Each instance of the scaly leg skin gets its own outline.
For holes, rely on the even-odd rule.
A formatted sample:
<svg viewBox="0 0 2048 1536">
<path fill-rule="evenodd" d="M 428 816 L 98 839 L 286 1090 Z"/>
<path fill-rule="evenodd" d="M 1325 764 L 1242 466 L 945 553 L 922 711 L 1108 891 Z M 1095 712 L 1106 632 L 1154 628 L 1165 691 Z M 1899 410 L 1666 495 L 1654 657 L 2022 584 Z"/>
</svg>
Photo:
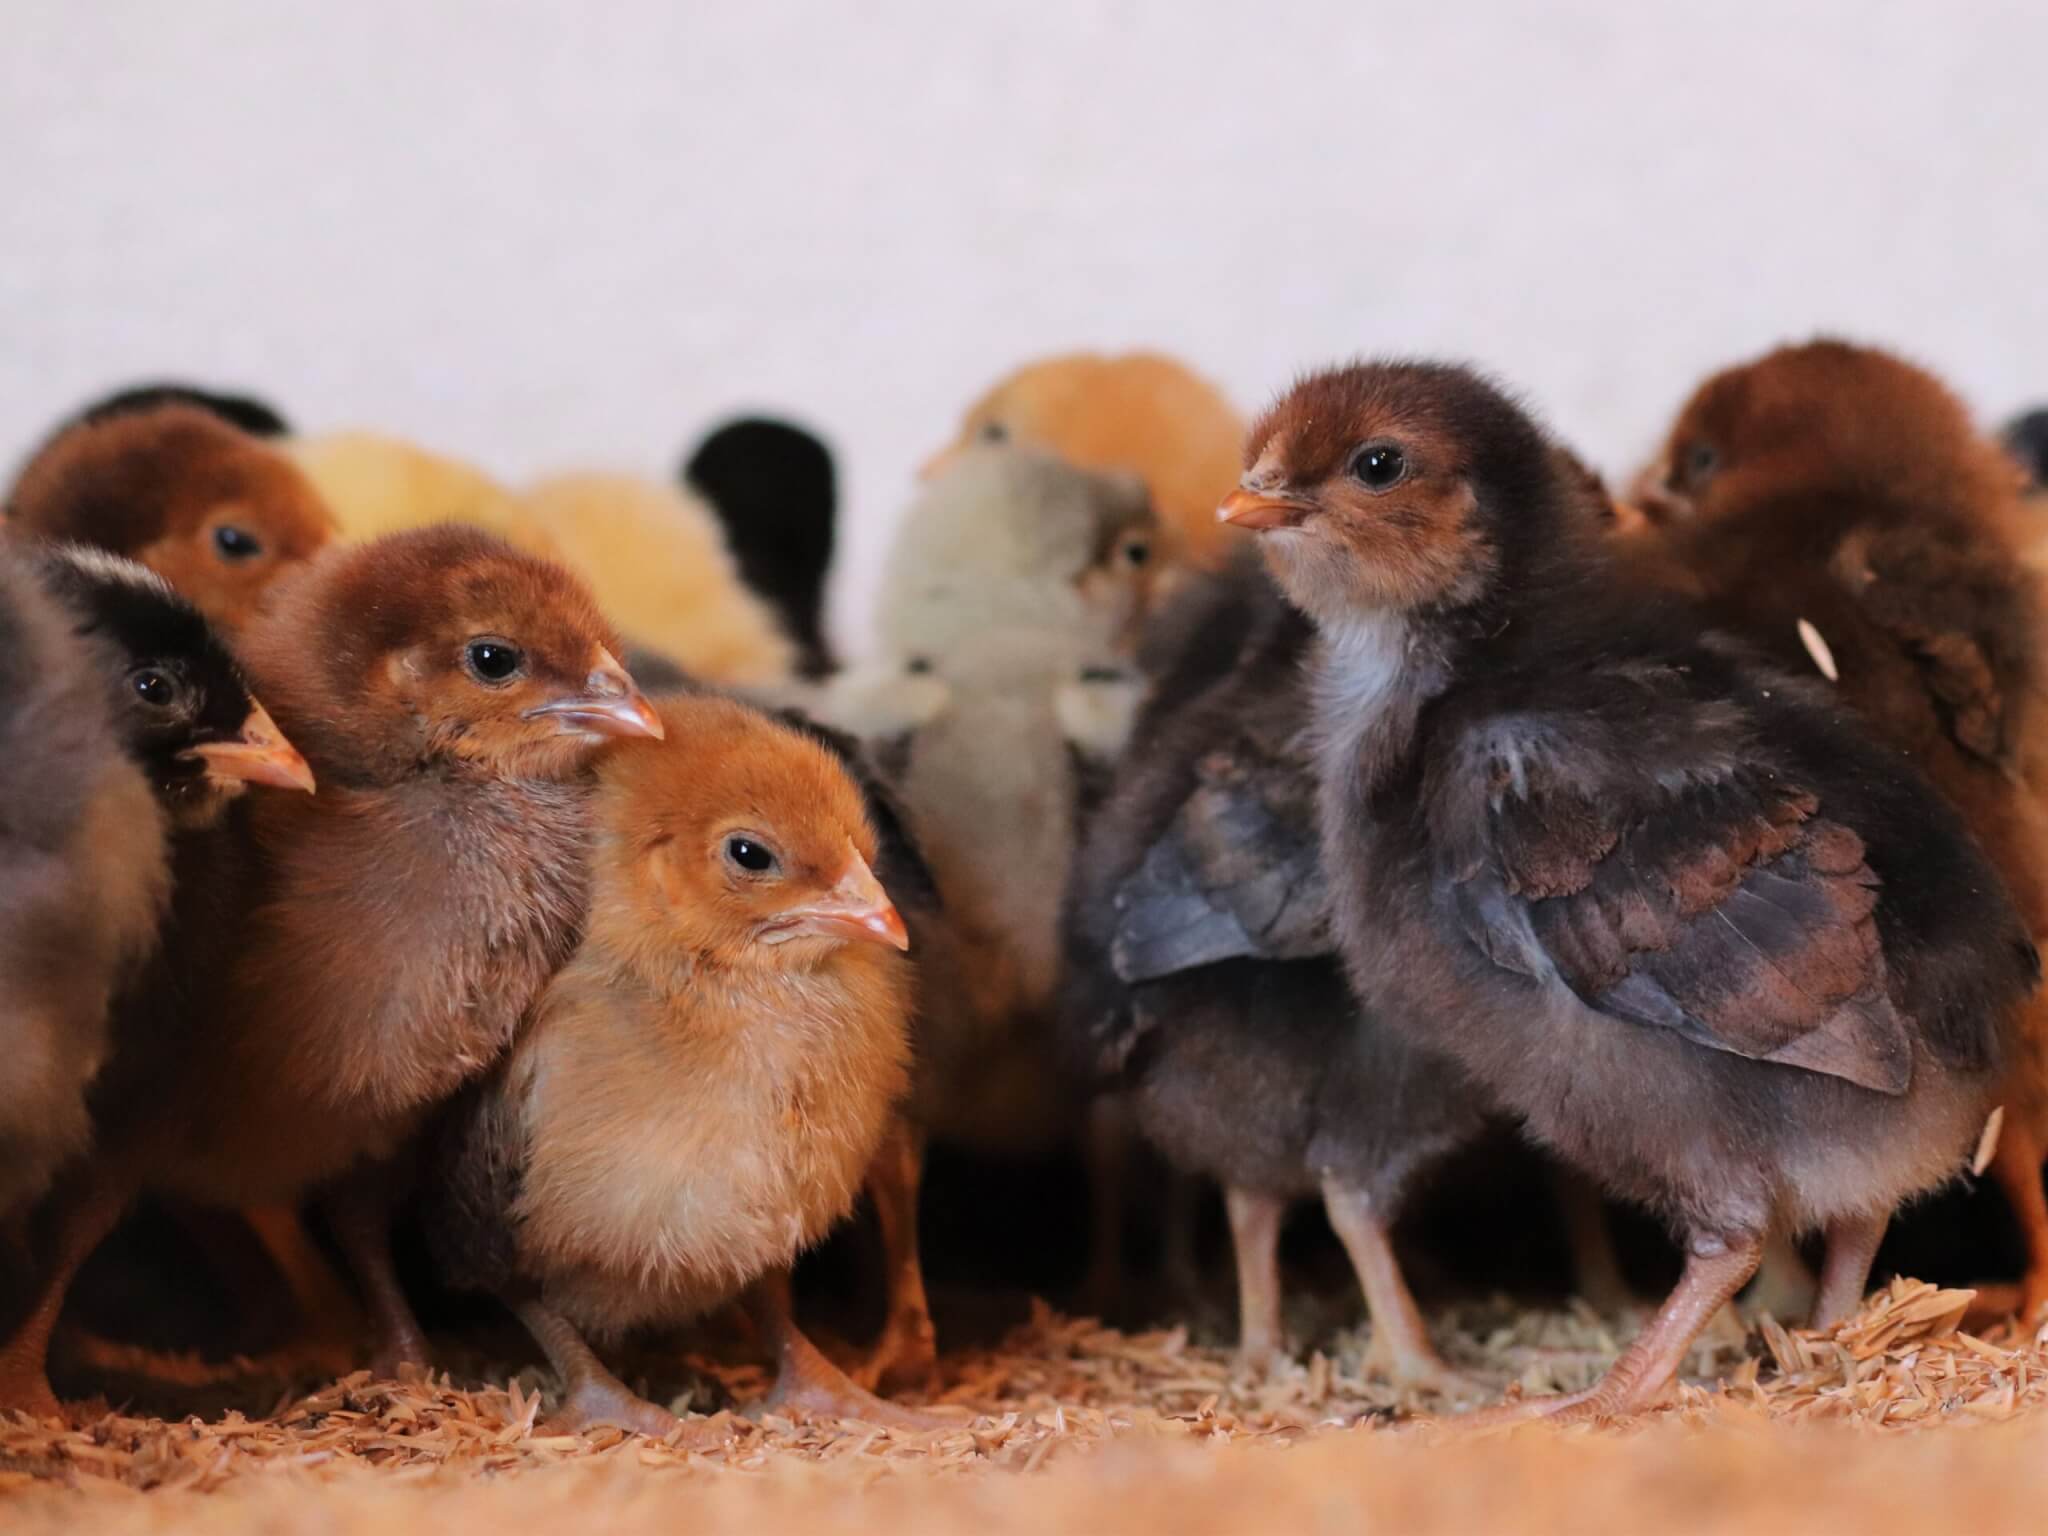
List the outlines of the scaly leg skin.
<svg viewBox="0 0 2048 1536">
<path fill-rule="evenodd" d="M 874 1391 L 931 1390 L 937 1377 L 936 1339 L 921 1267 L 918 1227 L 919 1194 L 923 1151 L 919 1134 L 900 1117 L 874 1158 L 867 1175 L 867 1187 L 877 1215 L 888 1278 L 888 1313 L 881 1336 L 856 1377 L 862 1386 Z"/>
<path fill-rule="evenodd" d="M 1085 1136 L 1090 1222 L 1087 1270 L 1077 1299 L 1080 1312 L 1111 1323 L 1120 1319 L 1125 1299 L 1125 1270 L 1123 1245 L 1131 1124 L 1126 1106 L 1114 1095 L 1102 1095 L 1089 1105 Z"/>
<path fill-rule="evenodd" d="M 2034 1128 L 2017 1123 L 2009 1111 L 1993 1162 L 1992 1172 L 2006 1196 L 2019 1225 L 2027 1256 L 2017 1313 L 2023 1321 L 2034 1321 L 2048 1302 L 2048 1194 L 2044 1194 L 2042 1172 L 2043 1148 Z"/>
<path fill-rule="evenodd" d="M 1226 1187 L 1225 1200 L 1237 1270 L 1240 1318 L 1239 1366 L 1261 1374 L 1286 1356 L 1277 1248 L 1289 1203 L 1283 1198 L 1236 1187 Z"/>
<path fill-rule="evenodd" d="M 39 1274 L 30 1303 L 13 1335 L 0 1348 L 0 1410 L 20 1411 L 44 1419 L 64 1419 L 64 1411 L 49 1382 L 47 1368 L 49 1344 L 71 1284 L 78 1270 L 108 1235 L 129 1203 L 130 1191 L 126 1183 L 107 1175 L 87 1175 L 84 1181 L 64 1192 L 55 1204 L 56 1228 L 51 1250 Z"/>
<path fill-rule="evenodd" d="M 1820 1293 L 1820 1283 L 1803 1257 L 1791 1232 L 1775 1224 L 1765 1243 L 1758 1274 L 1746 1302 L 1751 1313 L 1766 1313 L 1785 1325 L 1794 1326 L 1814 1316 Z"/>
<path fill-rule="evenodd" d="M 1760 1232 L 1731 1239 L 1727 1246 L 1691 1251 L 1679 1282 L 1657 1313 L 1595 1386 L 1581 1392 L 1499 1405 L 1459 1419 L 1460 1427 L 1482 1427 L 1542 1417 L 1556 1424 L 1595 1422 L 1644 1410 L 1658 1403 L 1674 1380 L 1693 1341 L 1712 1318 L 1751 1279 L 1761 1259 L 1764 1238 Z"/>
<path fill-rule="evenodd" d="M 1552 1175 L 1552 1191 L 1564 1222 L 1574 1269 L 1574 1282 L 1579 1296 L 1598 1313 L 1614 1316 L 1635 1309 L 1639 1300 L 1623 1274 L 1609 1223 L 1605 1200 L 1597 1186 L 1570 1168 L 1555 1166 Z"/>
<path fill-rule="evenodd" d="M 852 1419 L 915 1432 L 953 1426 L 956 1421 L 907 1409 L 885 1401 L 862 1388 L 822 1354 L 793 1321 L 788 1271 L 772 1273 L 751 1286 L 746 1298 L 748 1312 L 764 1345 L 770 1349 L 776 1360 L 776 1383 L 766 1402 L 772 1408 L 789 1408 L 814 1417 Z"/>
<path fill-rule="evenodd" d="M 428 1367 L 432 1354 L 395 1269 L 390 1245 L 391 1203 L 387 1169 L 370 1166 L 343 1177 L 326 1195 L 324 1205 L 335 1236 L 345 1253 L 367 1303 L 375 1344 L 369 1366 L 376 1377 L 395 1380 L 403 1364 Z"/>
<path fill-rule="evenodd" d="M 636 1395 L 605 1367 L 567 1318 L 537 1300 L 515 1306 L 514 1311 L 544 1352 L 563 1383 L 560 1405 L 548 1420 L 550 1429 L 574 1434 L 596 1426 L 610 1426 L 665 1442 L 689 1451 L 708 1452 L 731 1443 L 725 1426 L 698 1418 L 687 1423 L 658 1405 Z"/>
<path fill-rule="evenodd" d="M 1328 1178 L 1322 1187 L 1326 1211 L 1354 1266 L 1370 1312 L 1373 1335 L 1365 1363 L 1368 1374 L 1382 1374 L 1397 1387 L 1431 1391 L 1447 1397 L 1475 1400 L 1491 1394 L 1489 1388 L 1452 1370 L 1437 1353 L 1402 1273 L 1390 1239 L 1389 1224 L 1364 1192 Z"/>
<path fill-rule="evenodd" d="M 1819 1330 L 1831 1329 L 1857 1314 L 1866 1297 L 1871 1267 L 1888 1225 L 1889 1215 L 1841 1218 L 1829 1224 L 1826 1234 L 1826 1251 L 1810 1327 Z"/>
</svg>

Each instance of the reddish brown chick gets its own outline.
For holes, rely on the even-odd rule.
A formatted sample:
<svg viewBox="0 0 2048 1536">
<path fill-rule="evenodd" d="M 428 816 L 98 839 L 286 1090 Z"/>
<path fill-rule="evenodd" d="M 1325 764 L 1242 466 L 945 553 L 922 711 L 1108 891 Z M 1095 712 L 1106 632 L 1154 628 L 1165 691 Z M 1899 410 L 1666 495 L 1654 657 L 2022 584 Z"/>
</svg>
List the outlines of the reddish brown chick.
<svg viewBox="0 0 2048 1536">
<path fill-rule="evenodd" d="M 1780 663 L 1810 675 L 1818 670 L 1867 721 L 1926 772 L 1998 866 L 2037 942 L 2048 934 L 2048 818 L 2037 792 L 2048 757 L 2048 710 L 2043 709 L 2039 581 L 2017 554 L 2024 511 L 2015 467 L 1938 378 L 1888 353 L 1832 340 L 1781 349 L 1707 379 L 1680 412 L 1642 490 L 1663 534 L 1648 541 L 1723 623 L 1771 649 Z M 2020 1217 L 2030 1253 L 2023 1306 L 2048 1306 L 2048 1208 L 2039 1174 L 2048 1128 L 2048 995 L 2037 992 L 2023 1014 L 2027 1044 L 2006 1087 L 2008 1115 L 1996 1170 Z"/>
<path fill-rule="evenodd" d="M 565 1416 L 666 1433 L 674 1421 L 612 1379 L 581 1339 L 687 1321 L 747 1291 L 779 1355 L 779 1396 L 819 1412 L 886 1412 L 816 1354 L 789 1320 L 783 1286 L 789 1264 L 849 1211 L 908 1084 L 910 983 L 904 924 L 872 872 L 877 844 L 858 790 L 834 756 L 810 738 L 727 700 L 692 696 L 663 703 L 667 741 L 617 754 L 601 775 L 590 923 L 582 949 L 549 986 L 509 1063 L 443 1140 L 434 1183 L 444 1207 L 429 1224 L 451 1281 L 497 1292 L 519 1311 L 565 1378 Z"/>
<path fill-rule="evenodd" d="M 251 621 L 266 589 L 280 574 L 311 557 L 334 536 L 334 521 L 312 487 L 291 462 L 264 443 L 199 407 L 174 403 L 83 422 L 62 431 L 33 457 L 8 495 L 7 524 L 21 534 L 93 545 L 135 559 L 164 577 L 216 624 L 237 630 Z"/>
</svg>

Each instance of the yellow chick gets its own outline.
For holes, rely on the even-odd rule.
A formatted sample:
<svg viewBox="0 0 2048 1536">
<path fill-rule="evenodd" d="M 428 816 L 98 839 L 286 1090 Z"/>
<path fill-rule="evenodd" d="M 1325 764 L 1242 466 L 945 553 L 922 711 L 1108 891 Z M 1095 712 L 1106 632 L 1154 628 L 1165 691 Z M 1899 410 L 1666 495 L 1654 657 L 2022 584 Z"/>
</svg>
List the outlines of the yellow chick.
<svg viewBox="0 0 2048 1536">
<path fill-rule="evenodd" d="M 358 541 L 439 522 L 471 523 L 496 533 L 525 552 L 554 560 L 562 556 L 542 523 L 511 494 L 482 471 L 393 436 L 369 431 L 349 431 L 284 441 L 282 446 L 326 501 L 347 540 Z"/>
</svg>

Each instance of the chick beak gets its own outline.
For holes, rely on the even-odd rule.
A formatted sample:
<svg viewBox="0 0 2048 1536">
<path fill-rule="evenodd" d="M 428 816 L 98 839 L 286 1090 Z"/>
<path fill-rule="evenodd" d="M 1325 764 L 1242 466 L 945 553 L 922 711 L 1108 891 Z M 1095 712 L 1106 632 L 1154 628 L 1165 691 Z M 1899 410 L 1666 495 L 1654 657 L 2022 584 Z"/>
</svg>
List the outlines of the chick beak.
<svg viewBox="0 0 2048 1536">
<path fill-rule="evenodd" d="M 260 703 L 254 703 L 234 740 L 204 744 L 191 749 L 189 755 L 202 761 L 207 778 L 218 783 L 236 782 L 315 792 L 315 778 L 303 756 L 288 742 Z"/>
<path fill-rule="evenodd" d="M 1264 531 L 1297 526 L 1309 512 L 1309 506 L 1299 499 L 1263 493 L 1240 487 L 1224 498 L 1217 511 L 1218 521 L 1251 531 Z"/>
<path fill-rule="evenodd" d="M 619 662 L 608 651 L 600 647 L 597 666 L 588 674 L 582 690 L 537 705 L 524 712 L 524 718 L 553 721 L 562 733 L 664 739 L 665 729 L 662 720 Z"/>
<path fill-rule="evenodd" d="M 814 900 L 787 909 L 778 917 L 777 928 L 786 936 L 804 935 L 883 944 L 899 951 L 909 948 L 909 937 L 902 918 L 865 861 L 857 853 L 831 889 Z"/>
</svg>

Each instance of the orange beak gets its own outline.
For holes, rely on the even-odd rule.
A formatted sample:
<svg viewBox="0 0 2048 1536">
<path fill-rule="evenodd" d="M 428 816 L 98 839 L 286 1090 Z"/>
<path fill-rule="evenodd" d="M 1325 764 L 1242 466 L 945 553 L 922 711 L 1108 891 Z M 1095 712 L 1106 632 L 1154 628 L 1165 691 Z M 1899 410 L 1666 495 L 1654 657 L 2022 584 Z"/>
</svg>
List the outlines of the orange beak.
<svg viewBox="0 0 2048 1536">
<path fill-rule="evenodd" d="M 234 741 L 209 743 L 193 748 L 189 755 L 202 761 L 209 780 L 263 785 L 314 793 L 316 781 L 304 757 L 288 742 L 259 702 L 253 704 Z"/>
<path fill-rule="evenodd" d="M 882 944 L 900 951 L 909 949 L 909 939 L 905 923 L 864 860 L 856 853 L 831 890 L 816 899 L 784 910 L 768 933 L 771 943 L 802 935 Z"/>
<path fill-rule="evenodd" d="M 1308 503 L 1294 498 L 1267 495 L 1240 487 L 1226 496 L 1217 511 L 1218 521 L 1255 532 L 1297 526 L 1312 510 Z"/>
<path fill-rule="evenodd" d="M 586 679 L 583 691 L 553 699 L 524 711 L 524 719 L 552 720 L 563 734 L 664 739 L 666 729 L 660 717 L 619 662 L 601 647 L 597 654 L 597 664 Z"/>
</svg>

